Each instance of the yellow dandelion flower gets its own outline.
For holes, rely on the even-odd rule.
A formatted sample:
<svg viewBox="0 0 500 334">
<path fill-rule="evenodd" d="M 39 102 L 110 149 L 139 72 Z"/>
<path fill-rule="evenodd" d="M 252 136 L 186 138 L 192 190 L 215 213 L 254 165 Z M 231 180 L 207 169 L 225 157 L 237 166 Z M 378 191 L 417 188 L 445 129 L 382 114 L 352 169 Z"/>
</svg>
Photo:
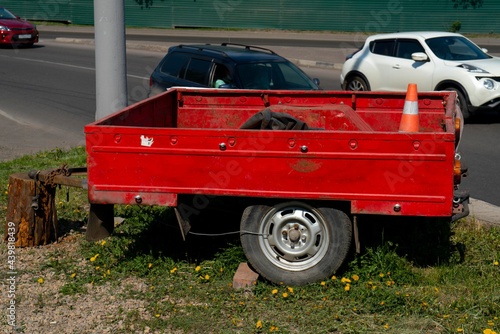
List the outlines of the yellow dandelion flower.
<svg viewBox="0 0 500 334">
<path fill-rule="evenodd" d="M 273 289 L 271 293 L 274 295 L 278 293 L 278 290 L 277 289 Z"/>
<path fill-rule="evenodd" d="M 385 328 L 383 329 L 387 329 L 385 330 L 389 329 L 389 325 L 387 324 L 386 323 L 383 327 Z"/>
<path fill-rule="evenodd" d="M 382 273 L 380 273 L 379 276 L 381 278 L 385 277 L 386 276 Z"/>
<path fill-rule="evenodd" d="M 495 334 L 495 332 L 488 328 L 484 330 L 483 329 L 483 334 Z"/>
<path fill-rule="evenodd" d="M 263 325 L 261 320 L 258 320 L 256 324 L 256 328 L 259 329 L 260 329 L 264 326 Z"/>
<path fill-rule="evenodd" d="M 176 273 L 177 269 L 175 266 L 174 268 L 170 270 L 171 275 L 172 274 Z"/>
<path fill-rule="evenodd" d="M 155 317 L 158 318 L 160 317 L 160 314 L 155 314 Z"/>
<path fill-rule="evenodd" d="M 152 268 L 153 264 L 151 263 L 149 263 L 148 266 L 149 269 Z"/>
<path fill-rule="evenodd" d="M 342 283 L 351 283 L 351 280 L 347 278 L 343 277 L 341 280 Z"/>
<path fill-rule="evenodd" d="M 457 328 L 457 331 L 458 333 L 462 333 L 463 332 L 463 328 Z"/>
<path fill-rule="evenodd" d="M 71 276 L 71 278 L 75 278 L 76 277 L 76 273 L 72 273 Z"/>
<path fill-rule="evenodd" d="M 89 259 L 91 260 L 89 261 L 94 262 L 96 260 L 99 255 L 100 254 L 97 254 Z"/>
<path fill-rule="evenodd" d="M 272 325 L 270 328 L 270 332 L 278 331 L 279 330 L 277 326 Z"/>
<path fill-rule="evenodd" d="M 493 265 L 495 266 L 499 266 L 499 261 L 494 261 Z"/>
<path fill-rule="evenodd" d="M 487 324 L 490 326 L 494 326 L 494 322 L 492 320 L 488 320 Z"/>
<path fill-rule="evenodd" d="M 358 281 L 359 280 L 359 276 L 355 274 L 353 275 L 352 276 L 352 277 L 354 281 Z"/>
<path fill-rule="evenodd" d="M 106 240 L 104 240 L 101 242 L 101 246 L 104 246 L 106 244 Z"/>
<path fill-rule="evenodd" d="M 434 291 L 437 292 L 439 292 L 439 289 L 436 287 L 434 287 Z"/>
<path fill-rule="evenodd" d="M 201 270 L 201 267 L 200 266 L 196 266 L 195 271 L 197 272 Z"/>
<path fill-rule="evenodd" d="M 382 301 L 378 304 L 382 306 L 386 303 L 383 301 Z"/>
<path fill-rule="evenodd" d="M 326 282 L 322 281 L 320 284 L 323 286 L 327 285 L 326 284 Z"/>
<path fill-rule="evenodd" d="M 204 280 L 209 280 L 210 278 L 210 277 L 207 273 L 204 278 L 206 279 Z"/>
<path fill-rule="evenodd" d="M 43 284 L 44 283 L 44 279 L 40 277 L 40 278 L 37 280 L 39 284 Z"/>
<path fill-rule="evenodd" d="M 288 293 L 286 292 L 285 292 L 282 294 L 283 298 L 287 298 L 288 297 Z"/>
<path fill-rule="evenodd" d="M 96 266 L 95 269 L 98 270 L 100 269 L 100 266 Z"/>
<path fill-rule="evenodd" d="M 109 275 L 110 274 L 110 270 L 109 269 L 105 272 Z"/>
<path fill-rule="evenodd" d="M 344 288 L 345 291 L 349 291 L 350 290 L 350 286 L 348 283 Z"/>
<path fill-rule="evenodd" d="M 331 277 L 331 280 L 336 280 L 337 279 L 335 275 Z"/>
<path fill-rule="evenodd" d="M 294 293 L 292 292 L 294 291 L 292 287 L 289 287 L 287 288 L 290 293 Z"/>
</svg>

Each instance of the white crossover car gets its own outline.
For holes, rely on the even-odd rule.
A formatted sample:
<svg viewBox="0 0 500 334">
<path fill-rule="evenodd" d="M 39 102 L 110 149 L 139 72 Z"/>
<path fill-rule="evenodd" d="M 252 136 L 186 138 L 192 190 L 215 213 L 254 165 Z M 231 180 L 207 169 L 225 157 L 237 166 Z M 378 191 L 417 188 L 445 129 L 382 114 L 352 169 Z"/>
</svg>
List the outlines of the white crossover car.
<svg viewBox="0 0 500 334">
<path fill-rule="evenodd" d="M 470 40 L 460 34 L 444 32 L 406 32 L 404 33 L 378 34 L 368 37 L 363 46 L 354 53 L 346 58 L 340 77 L 342 89 L 347 90 L 406 91 L 408 83 L 416 83 L 419 91 L 453 90 L 457 92 L 458 101 L 465 119 L 476 111 L 500 109 L 500 58 L 494 57 L 487 54 L 487 50 L 479 47 Z"/>
</svg>

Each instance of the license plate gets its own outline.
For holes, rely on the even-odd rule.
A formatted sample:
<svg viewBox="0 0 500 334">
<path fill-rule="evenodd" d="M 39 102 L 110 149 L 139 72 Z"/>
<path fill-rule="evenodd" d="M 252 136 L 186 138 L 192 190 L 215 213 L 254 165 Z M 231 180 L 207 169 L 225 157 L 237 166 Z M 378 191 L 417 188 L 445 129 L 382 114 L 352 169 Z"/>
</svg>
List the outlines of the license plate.
<svg viewBox="0 0 500 334">
<path fill-rule="evenodd" d="M 22 34 L 17 36 L 19 37 L 17 38 L 22 39 L 29 39 L 31 38 L 31 34 Z"/>
</svg>

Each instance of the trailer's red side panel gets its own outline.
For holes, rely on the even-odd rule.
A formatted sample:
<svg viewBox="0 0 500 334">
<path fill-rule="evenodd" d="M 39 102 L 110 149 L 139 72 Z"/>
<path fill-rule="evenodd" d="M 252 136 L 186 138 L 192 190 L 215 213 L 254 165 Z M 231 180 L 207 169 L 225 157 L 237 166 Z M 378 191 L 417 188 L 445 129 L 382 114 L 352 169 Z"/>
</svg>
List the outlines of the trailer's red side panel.
<svg viewBox="0 0 500 334">
<path fill-rule="evenodd" d="M 411 134 L 397 132 L 404 104 L 404 94 L 391 93 L 313 92 L 266 92 L 177 89 L 141 102 L 109 117 L 89 125 L 85 129 L 87 143 L 89 200 L 93 203 L 137 203 L 156 205 L 177 205 L 177 194 L 188 194 L 337 200 L 350 201 L 352 213 L 433 216 L 451 216 L 454 185 L 455 139 L 453 93 L 421 93 L 419 98 L 420 132 Z M 312 130 L 296 131 L 239 129 L 249 118 L 264 108 L 277 112 L 284 112 L 307 123 Z"/>
</svg>

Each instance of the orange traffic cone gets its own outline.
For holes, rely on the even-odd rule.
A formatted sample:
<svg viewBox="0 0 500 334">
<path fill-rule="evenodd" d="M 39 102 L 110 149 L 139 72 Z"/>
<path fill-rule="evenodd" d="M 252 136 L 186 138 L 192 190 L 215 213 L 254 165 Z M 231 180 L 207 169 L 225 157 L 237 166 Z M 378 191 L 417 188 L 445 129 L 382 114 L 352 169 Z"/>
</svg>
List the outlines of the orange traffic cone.
<svg viewBox="0 0 500 334">
<path fill-rule="evenodd" d="M 413 83 L 410 83 L 407 90 L 403 113 L 400 124 L 399 132 L 418 132 L 419 130 L 418 100 L 417 95 L 417 85 Z"/>
</svg>

